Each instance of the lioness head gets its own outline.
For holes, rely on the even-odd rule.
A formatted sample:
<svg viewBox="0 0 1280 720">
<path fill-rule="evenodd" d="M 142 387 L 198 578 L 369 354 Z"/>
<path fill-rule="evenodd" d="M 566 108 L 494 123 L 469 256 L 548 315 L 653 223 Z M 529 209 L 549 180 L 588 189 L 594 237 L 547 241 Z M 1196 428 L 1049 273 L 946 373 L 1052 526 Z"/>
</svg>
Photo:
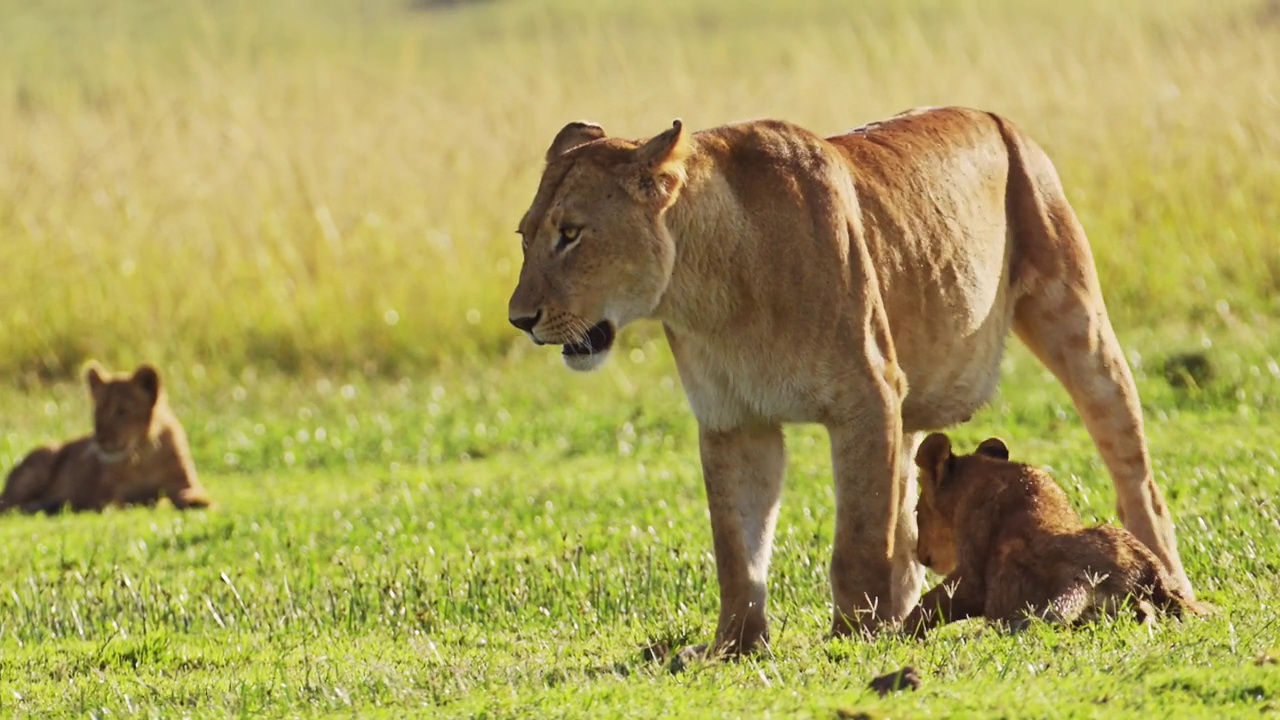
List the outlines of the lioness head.
<svg viewBox="0 0 1280 720">
<path fill-rule="evenodd" d="M 685 180 L 684 162 L 690 152 L 690 140 L 677 119 L 672 128 L 644 142 L 607 137 L 599 125 L 577 122 L 566 125 L 557 135 L 546 154 L 546 164 L 535 198 L 518 226 L 524 257 L 519 279 L 509 303 L 509 321 L 538 344 L 561 344 L 564 363 L 573 370 L 593 370 L 605 362 L 620 327 L 653 313 L 669 283 L 675 257 L 675 246 L 664 224 L 663 214 L 676 200 Z"/>
<path fill-rule="evenodd" d="M 998 438 L 989 438 L 981 443 L 974 454 L 969 456 L 953 456 L 950 439 L 944 433 L 933 433 L 922 442 L 917 451 L 915 461 L 920 471 L 919 480 L 921 495 L 917 507 L 918 536 L 917 557 L 921 563 L 938 573 L 946 575 L 954 571 L 957 563 L 957 546 L 954 533 L 956 524 L 955 507 L 961 489 L 970 482 L 981 482 L 989 460 L 1008 461 L 1009 452 L 1004 442 Z"/>
<path fill-rule="evenodd" d="M 132 374 L 108 374 L 97 363 L 91 363 L 85 374 L 94 404 L 94 440 L 98 453 L 106 462 L 114 462 L 124 458 L 148 441 L 154 411 L 160 395 L 160 380 L 157 370 L 149 365 L 142 365 Z"/>
</svg>

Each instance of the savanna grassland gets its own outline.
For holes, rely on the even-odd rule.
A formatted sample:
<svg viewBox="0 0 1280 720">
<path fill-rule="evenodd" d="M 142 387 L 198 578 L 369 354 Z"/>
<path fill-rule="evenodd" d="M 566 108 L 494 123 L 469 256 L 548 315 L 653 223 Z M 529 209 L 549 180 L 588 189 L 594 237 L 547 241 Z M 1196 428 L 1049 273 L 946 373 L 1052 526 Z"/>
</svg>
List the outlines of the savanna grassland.
<svg viewBox="0 0 1280 720">
<path fill-rule="evenodd" d="M 1280 6 L 1269 0 L 1062 3 L 1039 0 L 769 3 L 761 0 L 415 3 L 0 0 L 0 406 L 0 464 L 9 467 L 35 444 L 87 432 L 90 412 L 77 373 L 89 357 L 113 367 L 158 363 L 217 508 L 204 513 L 134 510 L 76 517 L 0 517 L 0 714 L 48 716 L 405 715 L 456 717 L 835 717 L 845 711 L 895 717 L 1250 717 L 1280 715 L 1280 456 L 1274 424 L 1280 400 Z M 949 627 L 927 642 L 826 640 L 832 508 L 826 437 L 810 427 L 789 431 L 791 461 L 771 579 L 772 655 L 673 673 L 640 655 L 644 644 L 706 641 L 716 620 L 716 585 L 694 428 L 666 349 L 652 326 L 627 329 L 612 363 L 592 376 L 569 375 L 552 350 L 530 347 L 504 320 L 520 257 L 514 226 L 530 200 L 547 143 L 567 120 L 593 118 L 616 135 L 651 136 L 679 116 L 691 127 L 776 115 L 831 134 L 919 104 L 977 105 L 1010 116 L 1050 151 L 1092 241 L 1111 312 L 1139 379 L 1158 479 L 1174 512 L 1187 571 L 1218 616 L 1145 628 L 1126 621 L 1008 636 L 970 624 Z M 953 435 L 964 446 L 998 433 L 1019 458 L 1051 467 L 1087 520 L 1115 520 L 1110 482 L 1062 389 L 1019 348 L 1013 349 L 999 398 Z M 863 689 L 868 678 L 907 664 L 920 670 L 922 689 L 881 699 Z"/>
</svg>

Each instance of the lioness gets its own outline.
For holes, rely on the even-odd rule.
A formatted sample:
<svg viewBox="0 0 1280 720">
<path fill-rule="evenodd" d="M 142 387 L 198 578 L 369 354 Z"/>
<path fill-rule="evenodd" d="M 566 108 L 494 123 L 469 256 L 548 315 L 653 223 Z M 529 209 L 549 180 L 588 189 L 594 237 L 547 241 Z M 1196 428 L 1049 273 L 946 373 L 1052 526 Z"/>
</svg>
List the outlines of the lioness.
<svg viewBox="0 0 1280 720">
<path fill-rule="evenodd" d="M 1034 616 L 1053 623 L 1068 624 L 1116 614 L 1128 601 L 1140 622 L 1151 619 L 1157 610 L 1176 615 L 1202 613 L 1200 605 L 1183 595 L 1153 553 L 1125 529 L 1103 524 L 1085 528 L 1062 490 L 1049 474 L 1028 465 L 1009 461 L 1008 447 L 998 437 L 985 440 L 972 455 L 954 455 L 948 436 L 934 432 L 921 443 L 916 458 L 922 491 L 917 509 L 919 537 L 916 554 L 924 565 L 946 576 L 944 581 L 926 593 L 904 623 L 906 630 L 920 636 L 936 624 L 980 616 L 1019 630 Z"/>
<path fill-rule="evenodd" d="M 570 122 L 554 137 L 533 203 L 520 222 L 524 260 L 509 306 L 509 321 L 539 344 L 559 344 L 568 367 L 587 371 L 603 363 L 620 328 L 643 317 L 661 321 L 696 419 L 720 585 L 720 616 L 714 647 L 727 654 L 748 651 L 767 639 L 766 580 L 785 462 L 783 422 L 822 423 L 831 439 L 837 504 L 831 573 L 835 634 L 903 619 L 918 601 L 923 572 L 916 559 L 914 451 L 921 432 L 965 421 L 994 394 L 1006 338 L 1011 328 L 1067 387 L 1112 476 L 1123 523 L 1154 551 L 1186 594 L 1192 592 L 1176 549 L 1173 522 L 1153 480 L 1136 388 L 1108 318 L 1086 238 L 1045 152 L 1011 123 L 985 111 L 947 108 L 917 110 L 826 140 L 790 123 L 763 119 L 690 134 L 680 123 L 644 142 L 608 137 L 598 125 Z"/>
<path fill-rule="evenodd" d="M 94 435 L 69 442 L 59 448 L 44 447 L 34 450 L 10 473 L 0 504 L 0 510 L 19 509 L 25 512 L 58 512 L 66 504 L 76 511 L 101 510 L 110 505 L 155 505 L 163 494 L 178 508 L 207 507 L 211 502 L 197 478 L 185 432 L 169 406 L 156 369 L 145 364 L 131 374 L 109 375 L 92 362 L 85 373 L 94 404 Z"/>
</svg>

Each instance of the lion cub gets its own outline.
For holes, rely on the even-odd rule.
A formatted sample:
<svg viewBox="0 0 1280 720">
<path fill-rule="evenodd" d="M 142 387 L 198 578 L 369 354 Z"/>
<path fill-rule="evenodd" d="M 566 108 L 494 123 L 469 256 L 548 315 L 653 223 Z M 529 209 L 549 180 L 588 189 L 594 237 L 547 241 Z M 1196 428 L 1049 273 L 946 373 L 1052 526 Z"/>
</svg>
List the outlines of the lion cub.
<svg viewBox="0 0 1280 720">
<path fill-rule="evenodd" d="M 905 622 L 906 630 L 920 636 L 937 624 L 979 616 L 1020 630 L 1032 616 L 1063 625 L 1090 620 L 1101 614 L 1115 615 L 1127 599 L 1139 620 L 1146 621 L 1159 609 L 1179 616 L 1184 610 L 1199 615 L 1203 609 L 1180 592 L 1151 551 L 1125 529 L 1104 525 L 1085 528 L 1060 487 L 1047 473 L 1024 464 L 1010 462 L 1007 446 L 995 437 L 982 442 L 973 455 L 953 455 L 949 438 L 940 432 L 929 435 L 917 450 L 916 463 L 920 469 L 921 498 L 917 508 L 919 529 L 918 559 L 947 578 L 927 593 Z"/>
<path fill-rule="evenodd" d="M 184 429 L 168 405 L 157 370 L 149 365 L 142 365 L 132 374 L 110 374 L 92 362 L 85 373 L 94 405 L 94 434 L 57 447 L 38 447 L 11 471 L 0 499 L 0 511 L 18 509 L 24 512 L 58 512 L 66 504 L 76 511 L 101 510 L 110 505 L 155 505 L 163 493 L 177 508 L 206 507 L 211 502 L 197 478 Z"/>
</svg>

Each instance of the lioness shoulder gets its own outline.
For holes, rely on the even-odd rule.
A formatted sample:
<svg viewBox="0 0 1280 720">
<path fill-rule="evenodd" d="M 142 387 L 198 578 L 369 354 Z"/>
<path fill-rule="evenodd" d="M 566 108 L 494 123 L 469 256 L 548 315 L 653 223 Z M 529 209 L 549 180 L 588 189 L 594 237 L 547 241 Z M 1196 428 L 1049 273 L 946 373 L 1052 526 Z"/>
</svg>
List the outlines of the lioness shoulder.
<svg viewBox="0 0 1280 720">
<path fill-rule="evenodd" d="M 972 455 L 954 455 L 947 435 L 935 432 L 923 441 L 915 458 L 920 471 L 921 497 L 917 507 L 919 534 L 917 553 L 922 563 L 948 577 L 939 587 L 929 592 L 907 621 L 907 628 L 920 634 L 931 625 L 977 615 L 1019 629 L 1031 616 L 1065 625 L 1115 613 L 1128 604 L 1142 621 L 1160 611 L 1178 615 L 1186 611 L 1198 614 L 1202 608 L 1179 590 L 1152 552 L 1126 530 L 1105 524 L 1085 528 L 1063 491 L 1048 473 L 1029 465 L 1009 461 L 1009 452 L 1004 442 L 995 437 L 982 442 Z"/>
<path fill-rule="evenodd" d="M 10 473 L 0 505 L 0 510 L 17 509 L 27 512 L 56 512 L 69 505 L 75 511 L 102 510 L 108 506 L 153 505 L 164 495 L 178 508 L 205 507 L 212 503 L 198 479 L 184 429 L 170 407 L 156 368 L 144 364 L 131 373 L 111 374 L 92 362 L 84 375 L 94 404 L 94 432 L 90 436 L 79 438 L 58 447 L 42 447 L 32 452 Z"/>
</svg>

